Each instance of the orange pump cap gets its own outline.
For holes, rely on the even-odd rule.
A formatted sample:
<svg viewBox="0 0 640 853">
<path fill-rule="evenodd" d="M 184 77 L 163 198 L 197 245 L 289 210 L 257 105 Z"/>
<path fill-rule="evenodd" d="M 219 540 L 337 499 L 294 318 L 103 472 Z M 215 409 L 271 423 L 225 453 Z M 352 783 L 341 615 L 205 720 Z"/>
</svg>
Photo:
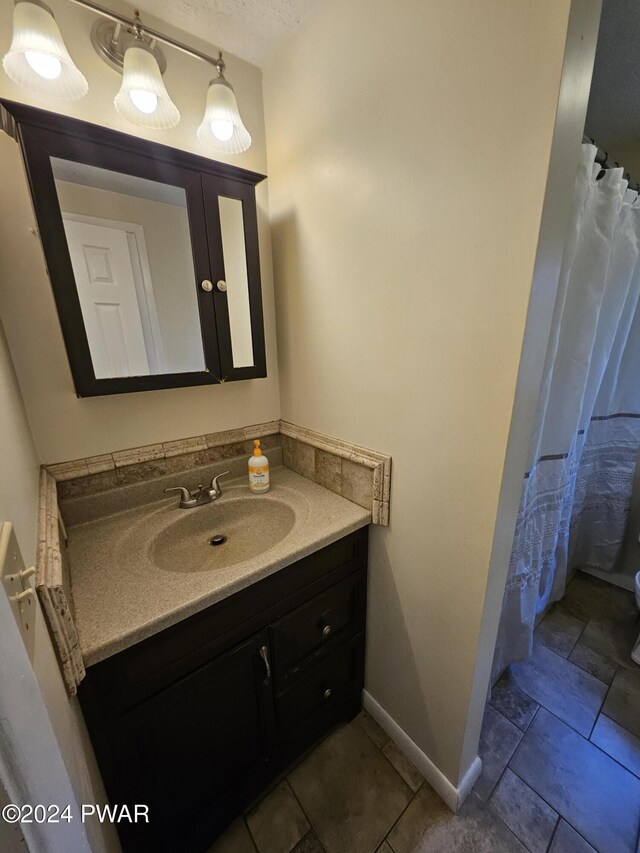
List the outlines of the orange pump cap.
<svg viewBox="0 0 640 853">
<path fill-rule="evenodd" d="M 254 442 L 254 447 L 253 456 L 255 457 L 259 457 L 263 455 L 262 452 L 259 439 L 255 439 Z"/>
</svg>

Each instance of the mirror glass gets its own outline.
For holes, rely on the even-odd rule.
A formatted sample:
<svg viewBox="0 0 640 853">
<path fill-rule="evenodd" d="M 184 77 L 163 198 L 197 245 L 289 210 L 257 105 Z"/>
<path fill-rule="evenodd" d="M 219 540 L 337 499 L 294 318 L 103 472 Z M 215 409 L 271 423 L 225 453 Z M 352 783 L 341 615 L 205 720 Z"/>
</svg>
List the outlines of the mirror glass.
<svg viewBox="0 0 640 853">
<path fill-rule="evenodd" d="M 227 300 L 231 335 L 233 368 L 254 366 L 254 358 L 249 297 L 249 290 L 244 229 L 243 205 L 241 200 L 222 196 L 218 198 L 222 238 L 225 275 L 227 286 Z"/>
<path fill-rule="evenodd" d="M 51 162 L 78 294 L 96 379 L 203 371 L 205 366 L 186 198 L 183 188 L 92 166 L 52 157 Z"/>
</svg>

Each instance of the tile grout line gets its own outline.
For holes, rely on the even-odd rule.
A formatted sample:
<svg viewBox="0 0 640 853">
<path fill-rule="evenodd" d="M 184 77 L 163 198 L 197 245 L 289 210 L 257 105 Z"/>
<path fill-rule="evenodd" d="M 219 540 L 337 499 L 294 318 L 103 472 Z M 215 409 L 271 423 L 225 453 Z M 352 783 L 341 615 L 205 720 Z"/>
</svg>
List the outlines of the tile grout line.
<svg viewBox="0 0 640 853">
<path fill-rule="evenodd" d="M 383 749 L 389 743 L 394 741 L 389 736 L 382 746 L 378 745 L 364 728 L 360 726 L 359 727 L 369 739 L 399 777 L 401 781 L 407 788 L 411 794 L 410 800 L 387 832 L 378 846 L 379 847 L 386 841 L 393 851 L 393 848 L 388 838 L 389 835 L 424 785 L 428 784 L 421 773 L 420 775 L 423 780 L 415 793 L 410 786 L 401 775 L 384 752 Z"/>
<path fill-rule="evenodd" d="M 602 709 L 605 704 L 617 675 L 620 669 L 616 664 L 616 669 L 613 677 L 610 684 L 607 686 L 607 690 L 604 696 L 597 715 L 589 734 L 588 740 L 593 743 L 591 740 L 594 731 L 599 718 L 602 713 Z M 617 722 L 614 719 L 613 722 Z"/>
<path fill-rule="evenodd" d="M 540 793 L 521 777 L 519 773 L 510 766 L 511 758 L 508 765 L 508 766 L 511 771 L 526 785 L 534 791 L 538 797 L 558 815 L 558 820 L 547 851 L 549 850 L 554 837 L 558 827 L 560 820 L 561 819 L 565 821 L 586 843 L 591 844 L 577 828 L 569 821 L 567 817 L 566 817 L 555 809 Z M 582 738 L 605 755 L 606 755 L 610 758 L 615 761 L 614 759 L 596 745 L 579 733 L 575 732 Z M 544 709 L 562 723 L 565 722 L 547 709 Z M 629 772 L 628 769 L 623 767 L 623 765 L 618 765 Z M 513 756 L 517 750 L 517 747 L 512 756 L 513 759 Z"/>
<path fill-rule="evenodd" d="M 245 815 L 243 812 L 240 816 L 244 824 L 252 844 L 256 853 L 260 853 L 259 849 L 256 842 Z"/>
<path fill-rule="evenodd" d="M 533 853 L 527 846 L 505 822 L 490 805 L 488 801 L 484 801 L 488 811 L 495 820 L 504 827 L 507 832 L 529 853 Z M 511 769 L 507 766 L 499 778 L 501 779 L 507 769 Z M 493 790 L 497 787 L 498 782 Z"/>
<path fill-rule="evenodd" d="M 640 737 L 626 726 L 625 726 L 606 713 L 601 710 L 598 715 L 598 717 L 603 716 L 610 721 L 620 728 L 625 732 L 631 735 L 640 741 Z"/>
<path fill-rule="evenodd" d="M 522 777 L 517 771 L 510 767 L 509 768 L 511 771 L 520 781 L 534 792 L 558 817 L 558 819 L 563 818 L 565 822 L 569 823 L 569 821 L 540 794 L 532 785 L 522 778 Z M 555 835 L 555 828 L 553 833 Z"/>
<path fill-rule="evenodd" d="M 311 827 L 308 831 L 294 846 L 289 853 L 295 853 L 295 850 L 308 838 L 312 837 L 317 843 L 320 847 L 320 853 L 326 853 L 326 849 L 320 840 L 315 830 Z"/>
<path fill-rule="evenodd" d="M 325 846 L 321 839 L 317 830 L 303 806 L 294 789 L 287 774 L 284 780 L 308 823 L 311 831 L 313 831 L 321 845 L 323 850 L 325 850 Z M 293 849 L 308 835 L 308 831 L 296 844 Z"/>
<path fill-rule="evenodd" d="M 422 782 L 415 793 L 408 782 L 404 778 L 385 753 L 384 748 L 390 743 L 394 743 L 406 760 L 410 763 L 412 767 L 416 767 L 409 760 L 395 743 L 389 736 L 383 745 L 379 746 L 368 733 L 365 729 L 360 726 L 359 727 L 382 755 L 402 782 L 409 790 L 413 797 L 422 786 Z M 424 781 L 424 777 L 420 774 L 421 777 Z"/>
<path fill-rule="evenodd" d="M 516 746 L 495 783 L 491 788 L 485 801 L 481 796 L 480 798 L 485 803 L 492 814 L 500 819 L 498 815 L 490 805 L 490 800 L 500 783 L 507 769 L 508 769 L 515 773 L 510 766 L 511 761 L 521 744 L 526 732 L 523 732 L 517 725 L 516 727 L 521 732 L 521 736 Z M 530 722 L 530 725 L 539 711 L 540 706 L 539 704 Z M 516 725 L 511 721 L 497 709 L 494 709 L 512 724 L 512 725 Z"/>
<path fill-rule="evenodd" d="M 581 648 L 587 649 L 588 651 L 592 652 L 600 657 L 606 662 L 610 663 L 617 671 L 618 667 L 611 659 L 606 657 L 590 647 L 583 644 L 582 643 Z M 571 660 L 567 661 L 572 664 L 585 673 L 592 676 L 602 683 L 608 686 L 606 682 L 599 678 L 591 672 L 576 662 Z M 575 648 L 581 644 L 577 643 Z"/>
<path fill-rule="evenodd" d="M 532 702 L 537 705 L 537 707 L 533 715 L 527 725 L 525 729 L 523 729 L 512 720 L 498 708 L 492 704 L 491 700 L 486 704 L 498 713 L 512 725 L 519 729 L 524 735 L 533 721 L 541 705 L 542 704 L 535 699 L 521 687 L 516 687 L 522 694 Z"/>
<path fill-rule="evenodd" d="M 425 779 L 415 793 L 412 793 L 412 796 L 407 804 L 387 831 L 379 846 L 380 846 L 386 841 L 394 853 L 395 853 L 395 849 L 392 844 L 389 838 L 390 835 L 410 806 L 416 798 L 424 786 L 429 784 Z"/>
<path fill-rule="evenodd" d="M 393 764 L 389 758 L 381 747 L 377 747 L 379 751 L 403 783 L 409 790 L 411 792 L 412 796 L 416 794 L 418 790 L 422 787 L 422 782 L 416 791 L 414 792 L 411 786 L 404 778 L 397 768 Z M 415 767 L 398 747 L 392 739 L 390 739 L 383 745 L 386 746 L 390 742 L 394 743 L 401 753 L 401 754 L 409 763 L 413 767 Z M 424 781 L 424 777 L 420 774 L 421 777 Z"/>
<path fill-rule="evenodd" d="M 508 769 L 517 776 L 518 774 L 515 773 L 509 765 L 510 759 L 509 761 L 503 770 L 493 788 L 492 788 L 487 800 L 483 800 L 489 812 L 499 823 L 503 824 L 507 831 L 511 833 L 516 840 L 530 853 L 532 852 L 522 839 L 519 838 L 516 834 L 506 823 L 496 811 L 490 802 L 493 795 L 497 789 L 505 774 Z M 521 781 L 531 789 L 536 795 L 537 793 L 533 788 L 521 779 Z M 513 753 L 514 754 L 520 744 L 522 737 Z M 553 811 L 555 812 L 555 808 Z M 523 735 L 524 738 L 524 732 Z"/>
<path fill-rule="evenodd" d="M 507 763 L 507 767 L 513 771 L 511 772 L 515 772 L 510 766 L 511 762 L 521 745 L 523 740 L 526 733 L 526 731 L 518 743 Z M 532 718 L 529 728 L 533 723 L 538 714 L 539 711 L 542 705 L 538 704 L 538 707 Z"/>
<path fill-rule="evenodd" d="M 587 742 L 613 761 L 624 770 L 636 778 L 640 780 L 640 775 L 627 767 L 598 744 L 593 741 L 589 738 Z M 606 715 L 603 716 L 615 723 L 616 721 Z M 619 726 L 623 729 L 633 735 L 629 730 L 622 726 Z M 597 715 L 601 717 L 601 714 Z"/>
<path fill-rule="evenodd" d="M 579 671 L 580 673 L 585 674 L 593 678 L 602 685 L 606 687 L 607 689 L 596 713 L 596 720 L 600 713 L 610 689 L 612 686 L 607 684 L 581 668 L 572 662 L 558 654 L 554 650 L 545 646 L 543 647 L 552 653 L 552 654 L 568 663 Z M 519 689 L 535 702 L 546 710 L 551 713 L 559 719 L 566 725 L 582 737 L 589 741 L 589 737 L 585 738 L 584 734 L 576 729 L 573 724 L 565 720 L 563 720 L 554 712 L 540 701 L 536 699 L 520 687 L 517 689 Z"/>
<path fill-rule="evenodd" d="M 489 803 L 491 798 L 495 792 L 503 778 L 507 770 L 511 770 L 510 762 L 520 745 L 524 736 L 523 732 L 522 735 L 505 766 L 494 784 L 490 790 L 486 800 L 484 800 L 488 808 L 489 808 L 493 811 Z"/>
<path fill-rule="evenodd" d="M 545 853 L 549 853 L 553 844 L 555 838 L 557 834 L 560 822 L 563 818 L 558 814 L 558 819 L 555 826 L 552 834 L 546 849 Z"/>
<path fill-rule="evenodd" d="M 561 723 L 572 729 L 573 732 L 583 739 L 587 743 L 603 755 L 608 758 L 616 764 L 624 771 L 628 773 L 635 778 L 640 778 L 632 771 L 623 765 L 607 752 L 597 744 L 587 738 L 579 732 L 578 732 L 570 726 L 563 720 L 551 711 L 545 708 L 546 711 L 553 716 Z M 565 819 L 566 822 L 569 823 L 569 821 Z M 572 828 L 576 828 L 572 826 Z"/>
<path fill-rule="evenodd" d="M 553 654 L 557 657 L 569 664 L 576 669 L 581 673 L 586 675 L 594 679 L 600 683 L 608 687 L 607 683 L 603 681 L 596 676 L 579 666 L 573 661 L 569 660 L 569 657 L 564 657 L 555 650 L 548 646 L 543 643 L 541 644 L 545 649 Z"/>
<path fill-rule="evenodd" d="M 590 617 L 586 622 L 583 623 L 584 627 L 583 628 L 571 649 L 567 658 L 568 659 L 570 655 L 578 644 L 583 636 L 588 626 L 592 620 Z M 579 619 L 577 621 L 583 622 L 584 621 Z M 578 618 L 574 616 L 573 618 L 577 619 Z M 566 589 L 565 592 L 566 595 Z"/>
</svg>

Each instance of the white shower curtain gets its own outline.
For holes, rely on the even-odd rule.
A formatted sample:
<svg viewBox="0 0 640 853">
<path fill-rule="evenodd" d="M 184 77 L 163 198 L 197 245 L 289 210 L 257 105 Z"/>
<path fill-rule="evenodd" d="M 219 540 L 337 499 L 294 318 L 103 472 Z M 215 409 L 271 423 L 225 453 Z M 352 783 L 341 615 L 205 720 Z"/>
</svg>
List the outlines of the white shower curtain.
<svg viewBox="0 0 640 853">
<path fill-rule="evenodd" d="M 621 547 L 629 509 L 635 461 L 640 441 L 640 200 L 628 188 L 621 169 L 609 170 L 597 181 L 600 168 L 595 162 L 596 147 L 583 144 L 575 192 L 569 235 L 565 247 L 542 386 L 517 522 L 492 673 L 497 677 L 509 663 L 529 657 L 536 616 L 551 602 L 563 597 L 568 569 L 579 565 L 613 572 Z"/>
</svg>

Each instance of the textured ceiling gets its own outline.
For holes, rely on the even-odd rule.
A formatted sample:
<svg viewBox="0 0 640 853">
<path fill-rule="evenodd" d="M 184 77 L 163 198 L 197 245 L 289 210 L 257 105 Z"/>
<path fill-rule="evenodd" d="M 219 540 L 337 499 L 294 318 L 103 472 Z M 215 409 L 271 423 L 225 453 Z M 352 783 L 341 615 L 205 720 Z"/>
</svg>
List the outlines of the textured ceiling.
<svg viewBox="0 0 640 853">
<path fill-rule="evenodd" d="M 604 0 L 603 9 L 598 40 L 593 78 L 586 123 L 586 133 L 596 141 L 599 146 L 611 152 L 640 140 L 640 2 L 636 0 Z"/>
<path fill-rule="evenodd" d="M 171 24 L 241 58 L 260 66 L 299 25 L 315 0 L 137 0 L 137 8 Z"/>
</svg>

